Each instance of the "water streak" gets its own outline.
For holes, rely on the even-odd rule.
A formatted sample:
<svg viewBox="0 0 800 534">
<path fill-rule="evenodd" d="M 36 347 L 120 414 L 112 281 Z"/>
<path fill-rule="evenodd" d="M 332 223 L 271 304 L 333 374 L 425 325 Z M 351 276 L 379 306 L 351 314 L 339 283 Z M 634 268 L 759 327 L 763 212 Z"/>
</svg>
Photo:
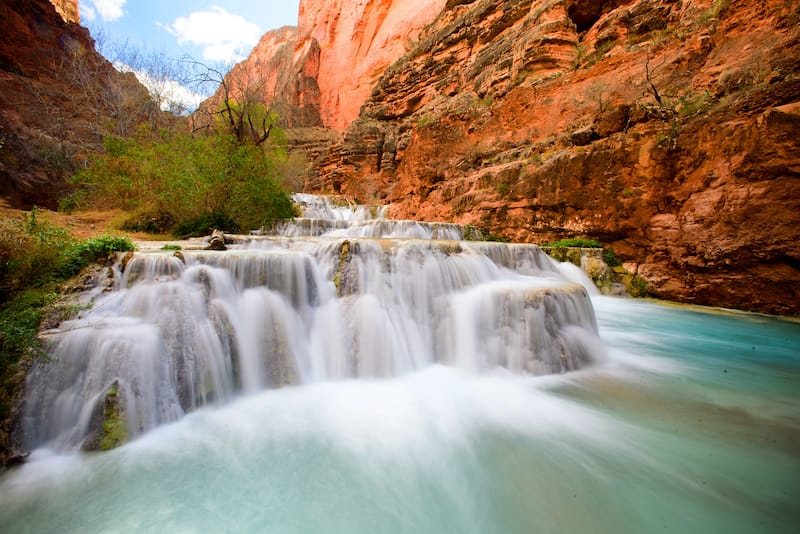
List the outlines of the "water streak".
<svg viewBox="0 0 800 534">
<path fill-rule="evenodd" d="M 50 359 L 38 362 L 29 378 L 24 427 L 27 446 L 78 447 L 91 435 L 109 390 L 118 389 L 129 432 L 136 436 L 213 402 L 229 402 L 236 393 L 253 394 L 268 388 L 359 378 L 388 378 L 411 373 L 440 363 L 478 373 L 503 368 L 515 373 L 544 374 L 572 371 L 604 359 L 593 310 L 585 289 L 564 277 L 555 263 L 534 246 L 434 240 L 441 233 L 461 238 L 462 229 L 454 225 L 377 220 L 363 221 L 356 208 L 348 217 L 338 205 L 339 221 L 347 221 L 346 235 L 360 235 L 370 226 L 372 238 L 310 237 L 255 237 L 224 252 L 184 250 L 180 257 L 165 253 L 136 253 L 117 266 L 116 286 L 76 320 L 66 323 L 54 338 Z M 333 206 L 305 197 L 306 210 L 334 210 Z"/>
<path fill-rule="evenodd" d="M 226 252 L 183 251 L 184 261 L 165 253 L 137 255 L 116 270 L 115 286 L 77 319 L 64 325 L 48 361 L 39 362 L 28 380 L 27 414 L 30 446 L 42 445 L 23 467 L 0 476 L 0 530 L 11 532 L 297 532 L 399 533 L 712 532 L 795 532 L 800 521 L 800 410 L 800 324 L 757 315 L 677 307 L 596 296 L 590 304 L 578 272 L 566 275 L 534 246 L 448 241 L 260 236 Z M 105 454 L 77 454 L 109 386 L 117 384 L 129 424 L 138 439 Z M 284 383 L 304 386 L 273 389 Z"/>
</svg>

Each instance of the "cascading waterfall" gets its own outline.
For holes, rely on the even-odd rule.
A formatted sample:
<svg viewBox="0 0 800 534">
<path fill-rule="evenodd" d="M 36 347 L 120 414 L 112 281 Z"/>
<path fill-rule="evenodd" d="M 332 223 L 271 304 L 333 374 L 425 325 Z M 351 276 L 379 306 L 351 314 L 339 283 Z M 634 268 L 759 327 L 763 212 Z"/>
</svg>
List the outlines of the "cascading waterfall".
<svg viewBox="0 0 800 534">
<path fill-rule="evenodd" d="M 137 253 L 117 265 L 114 286 L 77 319 L 65 323 L 53 334 L 51 357 L 38 363 L 30 374 L 25 409 L 24 435 L 28 446 L 79 447 L 94 436 L 106 396 L 111 389 L 120 397 L 129 434 L 138 435 L 208 403 L 228 401 L 238 393 L 255 393 L 266 388 L 359 378 L 389 378 L 441 364 L 477 373 L 503 368 L 515 373 L 544 374 L 573 371 L 603 357 L 593 310 L 584 287 L 566 279 L 553 261 L 534 246 L 460 241 L 465 231 L 456 225 L 385 220 L 381 209 L 330 205 L 318 197 L 295 195 L 308 211 L 333 217 L 315 227 L 330 229 L 319 237 L 295 238 L 303 223 L 282 229 L 286 235 L 254 236 L 223 252 L 185 250 L 180 253 Z"/>
<path fill-rule="evenodd" d="M 316 197 L 302 197 L 315 237 L 303 237 L 287 226 L 285 235 L 229 236 L 237 243 L 227 251 L 139 252 L 120 261 L 92 295 L 102 294 L 76 319 L 47 334 L 52 351 L 29 374 L 25 409 L 27 446 L 34 448 L 26 464 L 0 473 L 0 532 L 283 532 L 531 534 L 570 532 L 794 533 L 800 523 L 800 389 L 800 322 L 760 315 L 599 296 L 581 274 L 553 263 L 533 246 L 386 237 L 403 227 L 377 217 L 379 211 L 347 209 Z M 330 234 L 373 223 L 383 237 L 365 238 Z M 120 418 L 133 441 L 100 455 L 81 452 L 120 444 Z M 338 210 L 338 222 L 317 217 Z"/>
<path fill-rule="evenodd" d="M 333 203 L 327 198 L 314 195 L 295 193 L 293 199 L 301 208 L 303 217 L 285 221 L 276 221 L 265 233 L 291 237 L 312 237 L 316 236 L 378 238 L 391 238 L 447 240 L 479 239 L 483 236 L 478 229 L 449 223 L 388 220 L 384 218 L 387 210 L 386 206 L 366 205 L 357 205 L 342 199 Z"/>
</svg>

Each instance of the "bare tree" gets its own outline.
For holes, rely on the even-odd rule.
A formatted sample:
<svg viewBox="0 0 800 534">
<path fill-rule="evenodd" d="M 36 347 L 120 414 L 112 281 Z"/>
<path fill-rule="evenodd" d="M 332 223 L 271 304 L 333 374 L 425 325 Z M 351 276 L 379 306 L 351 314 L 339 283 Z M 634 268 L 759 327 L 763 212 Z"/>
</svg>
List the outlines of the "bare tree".
<svg viewBox="0 0 800 534">
<path fill-rule="evenodd" d="M 61 83 L 57 85 L 51 96 L 57 101 L 55 105 L 70 120 L 83 120 L 90 132 L 99 138 L 108 135 L 129 136 L 135 126 L 143 122 L 152 121 L 159 108 L 147 91 L 131 73 L 120 73 L 105 59 L 97 54 L 91 53 L 78 44 L 71 46 L 68 42 L 62 54 L 52 59 L 52 72 Z"/>
<path fill-rule="evenodd" d="M 200 95 L 190 95 L 191 91 L 182 85 L 189 76 L 186 70 L 185 62 L 171 58 L 162 52 L 145 50 L 132 46 L 127 42 L 109 47 L 108 51 L 104 52 L 111 60 L 117 69 L 124 72 L 132 72 L 148 90 L 158 109 L 176 115 L 184 115 L 194 110 L 192 103 L 187 101 L 187 97 Z"/>
<path fill-rule="evenodd" d="M 645 73 L 646 79 L 648 86 L 650 92 L 660 107 L 664 109 L 664 103 L 662 98 L 653 80 L 652 75 L 656 69 L 664 64 L 664 60 L 660 63 L 651 69 L 650 66 L 651 57 L 649 48 L 648 48 L 646 61 L 645 66 Z"/>
<path fill-rule="evenodd" d="M 269 139 L 278 120 L 278 115 L 263 103 L 266 82 L 261 76 L 241 69 L 227 69 L 211 66 L 189 59 L 194 74 L 191 79 L 192 86 L 215 89 L 214 95 L 203 103 L 193 117 L 195 130 L 207 129 L 222 126 L 227 130 L 241 143 L 251 143 L 259 147 Z"/>
</svg>

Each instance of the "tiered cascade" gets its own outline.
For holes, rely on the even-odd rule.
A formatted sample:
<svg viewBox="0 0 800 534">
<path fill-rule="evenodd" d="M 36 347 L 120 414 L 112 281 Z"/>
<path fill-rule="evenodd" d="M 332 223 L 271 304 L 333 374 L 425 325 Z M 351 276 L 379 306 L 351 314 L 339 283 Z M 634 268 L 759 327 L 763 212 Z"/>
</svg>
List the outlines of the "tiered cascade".
<svg viewBox="0 0 800 534">
<path fill-rule="evenodd" d="M 97 425 L 107 419 L 109 391 L 118 398 L 127 433 L 132 437 L 207 404 L 270 388 L 331 380 L 387 378 L 438 364 L 458 367 L 468 372 L 559 373 L 578 369 L 602 357 L 592 306 L 585 287 L 566 278 L 557 264 L 534 246 L 430 238 L 445 236 L 464 238 L 464 229 L 455 225 L 386 220 L 381 209 L 335 205 L 313 196 L 296 197 L 304 203 L 307 217 L 282 226 L 283 235 L 238 236 L 226 251 L 136 252 L 113 266 L 113 285 L 76 319 L 64 323 L 52 336 L 50 357 L 37 362 L 28 377 L 24 432 L 27 446 L 79 447 L 96 440 Z M 314 221 L 306 237 L 297 237 L 307 221 Z"/>
</svg>

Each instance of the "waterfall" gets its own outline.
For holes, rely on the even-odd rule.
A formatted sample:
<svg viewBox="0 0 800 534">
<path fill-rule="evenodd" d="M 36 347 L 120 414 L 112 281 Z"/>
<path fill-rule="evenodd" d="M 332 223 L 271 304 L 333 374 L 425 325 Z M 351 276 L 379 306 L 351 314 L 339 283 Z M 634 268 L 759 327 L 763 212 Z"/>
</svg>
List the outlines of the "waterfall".
<svg viewBox="0 0 800 534">
<path fill-rule="evenodd" d="M 118 396 L 128 433 L 134 437 L 205 405 L 272 388 L 360 378 L 383 379 L 442 364 L 473 373 L 500 372 L 546 374 L 573 371 L 602 358 L 595 317 L 586 289 L 563 275 L 558 266 L 535 246 L 461 241 L 471 231 L 452 224 L 387 220 L 383 208 L 331 204 L 320 197 L 295 195 L 309 217 L 273 228 L 273 234 L 242 238 L 227 251 L 138 252 L 115 265 L 114 285 L 78 316 L 50 334 L 49 356 L 36 362 L 27 380 L 23 430 L 26 446 L 68 449 L 85 446 L 108 404 L 109 391 Z"/>
</svg>

